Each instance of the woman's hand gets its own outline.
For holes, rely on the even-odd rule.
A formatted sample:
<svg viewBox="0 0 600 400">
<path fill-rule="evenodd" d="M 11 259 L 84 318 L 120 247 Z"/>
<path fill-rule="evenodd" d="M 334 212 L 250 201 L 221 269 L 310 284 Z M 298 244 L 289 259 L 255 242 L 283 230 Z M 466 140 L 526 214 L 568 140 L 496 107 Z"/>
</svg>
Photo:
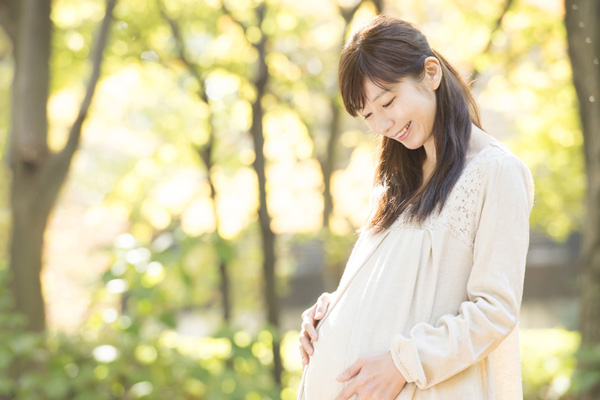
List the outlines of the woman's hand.
<svg viewBox="0 0 600 400">
<path fill-rule="evenodd" d="M 310 341 L 317 341 L 318 337 L 316 328 L 317 321 L 323 318 L 329 306 L 331 294 L 326 292 L 322 294 L 314 305 L 302 313 L 302 326 L 299 338 L 300 343 L 299 347 L 302 360 L 303 368 L 309 363 L 309 355 L 313 354 L 314 350 Z"/>
<path fill-rule="evenodd" d="M 336 379 L 341 382 L 347 381 L 354 378 L 353 382 L 341 391 L 335 400 L 346 400 L 351 398 L 355 393 L 357 396 L 356 400 L 378 399 L 379 400 L 392 400 L 396 398 L 406 384 L 406 380 L 398 370 L 394 363 L 390 353 L 388 353 L 377 356 L 361 357 L 347 369 Z"/>
</svg>

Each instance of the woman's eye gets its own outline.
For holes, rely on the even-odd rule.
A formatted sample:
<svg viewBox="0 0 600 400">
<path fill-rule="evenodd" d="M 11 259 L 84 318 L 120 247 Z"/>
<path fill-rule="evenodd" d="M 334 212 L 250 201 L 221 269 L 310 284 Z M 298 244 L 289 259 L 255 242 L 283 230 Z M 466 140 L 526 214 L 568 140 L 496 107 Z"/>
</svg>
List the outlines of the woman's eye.
<svg viewBox="0 0 600 400">
<path fill-rule="evenodd" d="M 362 118 L 366 119 L 365 120 L 369 118 L 371 115 L 371 113 L 368 114 Z"/>
<path fill-rule="evenodd" d="M 392 104 L 395 99 L 395 97 L 391 99 L 387 104 L 383 105 L 383 108 L 386 108 Z"/>
</svg>

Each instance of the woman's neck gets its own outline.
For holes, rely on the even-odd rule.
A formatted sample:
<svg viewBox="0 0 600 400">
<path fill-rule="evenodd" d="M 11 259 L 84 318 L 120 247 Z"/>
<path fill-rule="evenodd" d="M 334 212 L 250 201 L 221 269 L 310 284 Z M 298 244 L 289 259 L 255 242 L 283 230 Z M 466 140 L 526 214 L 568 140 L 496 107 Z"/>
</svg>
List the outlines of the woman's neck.
<svg viewBox="0 0 600 400">
<path fill-rule="evenodd" d="M 433 166 L 435 166 L 436 162 L 436 154 L 435 143 L 432 135 L 431 139 L 426 142 L 423 146 L 425 150 L 426 155 L 426 159 L 423 164 L 429 164 Z"/>
<path fill-rule="evenodd" d="M 466 161 L 467 163 L 484 147 L 491 142 L 495 140 L 493 137 L 473 124 L 466 154 Z M 426 183 L 433 172 L 436 164 L 436 153 L 434 140 L 432 139 L 423 145 L 426 154 L 426 158 L 423 162 L 422 168 L 423 172 L 423 183 Z"/>
</svg>

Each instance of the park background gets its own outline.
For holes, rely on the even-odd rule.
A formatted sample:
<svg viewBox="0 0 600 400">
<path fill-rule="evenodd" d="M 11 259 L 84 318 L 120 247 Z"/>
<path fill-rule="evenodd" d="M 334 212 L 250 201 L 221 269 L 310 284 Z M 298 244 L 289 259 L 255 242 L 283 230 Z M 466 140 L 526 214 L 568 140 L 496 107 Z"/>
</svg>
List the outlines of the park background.
<svg viewBox="0 0 600 400">
<path fill-rule="evenodd" d="M 1 0 L 0 9 L 0 175 L 0 399 L 294 399 L 302 371 L 297 339 L 301 313 L 324 291 L 334 290 L 368 210 L 368 194 L 376 139 L 363 122 L 347 117 L 337 91 L 337 61 L 343 44 L 353 32 L 380 12 L 414 22 L 426 35 L 431 45 L 457 67 L 471 86 L 482 112 L 484 129 L 502 141 L 531 168 L 535 181 L 535 202 L 531 218 L 531 240 L 520 325 L 525 399 L 599 399 L 600 371 L 598 227 L 599 100 L 600 7 L 595 0 L 361 0 Z"/>
</svg>

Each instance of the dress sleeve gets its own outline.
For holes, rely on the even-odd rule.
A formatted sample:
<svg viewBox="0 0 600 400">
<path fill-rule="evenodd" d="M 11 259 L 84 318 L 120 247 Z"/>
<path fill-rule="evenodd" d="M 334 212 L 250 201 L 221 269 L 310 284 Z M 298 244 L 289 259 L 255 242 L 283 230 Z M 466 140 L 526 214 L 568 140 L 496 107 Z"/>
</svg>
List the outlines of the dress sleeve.
<svg viewBox="0 0 600 400">
<path fill-rule="evenodd" d="M 526 258 L 529 242 L 529 217 L 533 204 L 533 181 L 530 171 L 523 162 L 510 153 L 500 158 L 490 160 L 482 179 L 482 192 L 473 249 L 473 265 L 467 284 L 468 300 L 461 303 L 457 315 L 443 315 L 435 324 L 419 323 L 412 328 L 408 337 L 400 334 L 394 336 L 391 343 L 391 354 L 395 365 L 408 382 L 413 382 L 421 391 L 447 379 L 486 357 L 510 334 L 517 324 L 522 295 Z"/>
</svg>

